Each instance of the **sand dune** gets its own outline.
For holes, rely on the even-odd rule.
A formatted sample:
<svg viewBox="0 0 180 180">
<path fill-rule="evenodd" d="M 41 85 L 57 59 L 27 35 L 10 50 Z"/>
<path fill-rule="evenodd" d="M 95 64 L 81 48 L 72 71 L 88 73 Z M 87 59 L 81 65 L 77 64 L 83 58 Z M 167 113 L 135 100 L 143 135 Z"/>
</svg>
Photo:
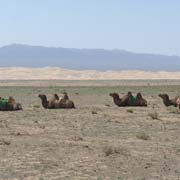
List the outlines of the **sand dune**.
<svg viewBox="0 0 180 180">
<path fill-rule="evenodd" d="M 86 70 L 80 70 L 82 71 L 77 70 L 73 70 L 65 69 L 57 67 L 50 67 L 36 68 L 16 67 L 2 67 L 4 68 L 0 68 L 0 80 L 38 80 L 36 79 L 45 80 L 57 79 L 62 80 L 108 80 L 113 79 L 111 80 L 132 79 L 162 79 L 180 79 L 180 72 L 170 72 L 160 71 L 156 72 L 144 71 L 106 71 Z"/>
</svg>

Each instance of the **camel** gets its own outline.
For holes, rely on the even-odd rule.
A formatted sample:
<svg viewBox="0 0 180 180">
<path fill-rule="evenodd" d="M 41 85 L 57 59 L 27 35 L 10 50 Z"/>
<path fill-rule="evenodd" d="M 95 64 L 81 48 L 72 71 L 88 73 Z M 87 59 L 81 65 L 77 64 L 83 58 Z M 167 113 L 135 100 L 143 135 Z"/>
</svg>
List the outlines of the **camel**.
<svg viewBox="0 0 180 180">
<path fill-rule="evenodd" d="M 22 105 L 20 103 L 16 103 L 14 98 L 11 96 L 10 95 L 9 99 L 5 99 L 0 97 L 0 111 L 14 111 L 23 110 Z"/>
<path fill-rule="evenodd" d="M 161 97 L 163 101 L 164 105 L 168 107 L 169 106 L 173 106 L 177 107 L 177 105 L 180 109 L 180 96 L 176 96 L 176 97 L 172 99 L 171 100 L 167 94 L 159 94 L 159 97 Z"/>
<path fill-rule="evenodd" d="M 38 97 L 41 99 L 42 105 L 45 109 L 58 109 L 62 108 L 66 109 L 75 108 L 75 106 L 73 102 L 74 101 L 69 100 L 69 98 L 67 99 L 59 99 L 59 98 L 57 94 L 54 94 L 53 98 L 54 96 L 54 98 L 49 101 L 47 99 L 46 95 L 42 94 L 41 93 Z M 65 98 L 69 97 L 66 94 Z"/>
<path fill-rule="evenodd" d="M 131 92 L 127 92 L 129 93 L 121 98 L 119 96 L 117 93 L 112 93 L 108 94 L 112 97 L 113 97 L 114 102 L 116 105 L 121 107 L 126 106 L 147 106 L 147 101 L 142 97 L 141 93 L 138 93 L 136 97 L 133 96 Z"/>
</svg>

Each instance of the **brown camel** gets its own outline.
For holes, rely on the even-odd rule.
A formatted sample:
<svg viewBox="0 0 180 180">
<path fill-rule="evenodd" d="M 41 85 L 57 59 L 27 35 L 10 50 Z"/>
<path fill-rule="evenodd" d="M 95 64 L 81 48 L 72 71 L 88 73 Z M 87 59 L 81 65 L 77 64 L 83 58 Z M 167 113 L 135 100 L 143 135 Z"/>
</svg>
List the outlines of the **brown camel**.
<svg viewBox="0 0 180 180">
<path fill-rule="evenodd" d="M 11 96 L 10 95 L 9 99 L 6 99 L 0 98 L 0 111 L 14 111 L 23 110 L 22 105 L 20 103 L 16 103 L 14 98 Z"/>
<path fill-rule="evenodd" d="M 67 100 L 62 102 L 63 101 L 59 100 L 59 98 L 57 94 L 54 94 L 54 98 L 56 99 L 48 101 L 46 95 L 42 94 L 41 93 L 38 97 L 41 99 L 42 105 L 44 108 L 49 109 L 57 109 L 64 108 L 66 109 L 75 108 L 75 106 L 73 102 L 74 101 L 72 101 L 68 99 Z"/>
<path fill-rule="evenodd" d="M 112 97 L 113 97 L 113 100 L 116 105 L 121 107 L 122 106 L 147 106 L 147 102 L 144 98 L 143 100 L 141 93 L 138 93 L 136 97 L 136 98 L 133 96 L 131 92 L 127 92 L 129 93 L 121 98 L 119 96 L 117 93 L 112 93 L 108 94 Z"/>
<path fill-rule="evenodd" d="M 167 94 L 159 94 L 159 97 L 161 97 L 163 101 L 164 105 L 168 107 L 169 106 L 173 106 L 177 107 L 177 105 L 180 109 L 180 96 L 176 96 L 176 97 L 172 99 L 171 100 Z"/>
</svg>

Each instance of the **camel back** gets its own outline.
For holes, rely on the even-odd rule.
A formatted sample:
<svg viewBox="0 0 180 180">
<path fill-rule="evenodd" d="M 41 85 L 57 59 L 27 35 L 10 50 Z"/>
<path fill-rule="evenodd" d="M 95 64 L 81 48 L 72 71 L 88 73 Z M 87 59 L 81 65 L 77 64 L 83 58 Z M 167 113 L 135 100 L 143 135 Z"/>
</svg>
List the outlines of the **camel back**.
<svg viewBox="0 0 180 180">
<path fill-rule="evenodd" d="M 130 101 L 132 105 L 135 105 L 136 103 L 136 97 L 132 96 L 130 96 Z"/>
<path fill-rule="evenodd" d="M 7 107 L 8 103 L 8 100 L 6 99 L 2 99 L 4 98 L 0 99 L 0 108 L 4 108 Z"/>
</svg>

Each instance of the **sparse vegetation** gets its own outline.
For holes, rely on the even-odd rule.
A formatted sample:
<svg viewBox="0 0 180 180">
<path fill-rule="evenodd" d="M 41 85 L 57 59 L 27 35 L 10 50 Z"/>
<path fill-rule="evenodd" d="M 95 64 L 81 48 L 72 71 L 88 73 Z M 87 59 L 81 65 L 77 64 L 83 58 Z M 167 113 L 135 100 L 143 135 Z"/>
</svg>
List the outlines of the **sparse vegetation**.
<svg viewBox="0 0 180 180">
<path fill-rule="evenodd" d="M 12 143 L 8 140 L 2 139 L 0 141 L 0 145 L 10 145 Z"/>
<path fill-rule="evenodd" d="M 90 112 L 93 114 L 98 114 L 97 111 L 93 110 Z"/>
<path fill-rule="evenodd" d="M 149 135 L 148 135 L 144 132 L 138 132 L 140 133 L 136 134 L 136 136 L 138 139 L 145 140 L 149 140 L 150 139 Z"/>
<path fill-rule="evenodd" d="M 169 110 L 169 112 L 173 114 L 180 114 L 180 109 L 178 108 L 171 107 L 167 109 Z"/>
<path fill-rule="evenodd" d="M 115 154 L 119 154 L 125 156 L 129 156 L 130 155 L 128 150 L 127 150 L 123 148 L 111 146 L 106 146 L 106 148 L 105 146 L 103 150 L 105 154 L 105 156 L 110 156 Z"/>
<path fill-rule="evenodd" d="M 37 104 L 33 105 L 33 108 L 40 108 L 40 105 L 35 105 Z"/>
<path fill-rule="evenodd" d="M 148 114 L 148 116 L 155 120 L 155 119 L 158 120 L 159 118 L 158 113 L 156 112 L 152 112 Z"/>
<path fill-rule="evenodd" d="M 128 114 L 129 113 L 133 113 L 134 112 L 133 109 L 127 109 Z"/>
</svg>

